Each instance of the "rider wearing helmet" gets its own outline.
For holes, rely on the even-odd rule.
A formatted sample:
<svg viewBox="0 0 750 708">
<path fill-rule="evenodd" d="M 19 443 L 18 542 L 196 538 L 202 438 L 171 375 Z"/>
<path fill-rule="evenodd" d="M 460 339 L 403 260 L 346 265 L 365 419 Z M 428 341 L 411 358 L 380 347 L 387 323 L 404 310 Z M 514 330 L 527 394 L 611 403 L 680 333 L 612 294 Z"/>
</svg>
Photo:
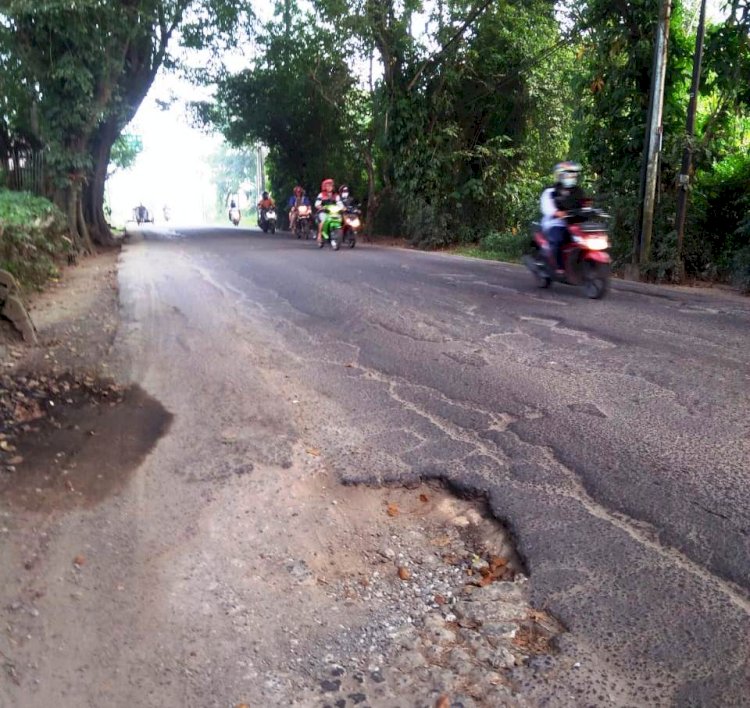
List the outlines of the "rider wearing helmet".
<svg viewBox="0 0 750 708">
<path fill-rule="evenodd" d="M 322 233 L 323 225 L 325 221 L 326 214 L 323 209 L 326 205 L 333 204 L 341 204 L 341 200 L 334 190 L 334 180 L 326 177 L 321 184 L 321 191 L 315 201 L 315 208 L 318 213 L 318 229 L 317 242 L 319 247 L 323 247 Z"/>
<path fill-rule="evenodd" d="M 581 168 L 579 164 L 571 162 L 560 162 L 554 168 L 555 185 L 544 190 L 541 196 L 540 204 L 542 215 L 542 229 L 550 245 L 551 253 L 555 263 L 558 275 L 564 274 L 564 265 L 562 257 L 562 246 L 569 235 L 566 218 L 570 210 L 581 208 L 585 201 L 585 196 L 578 184 Z"/>
<path fill-rule="evenodd" d="M 267 191 L 264 191 L 261 198 L 258 203 L 258 208 L 265 211 L 266 210 L 275 207 L 275 203 Z"/>
<path fill-rule="evenodd" d="M 353 196 L 352 198 L 348 185 L 342 184 L 339 188 L 339 195 L 344 206 L 347 209 L 354 206 L 355 202 Z"/>
<path fill-rule="evenodd" d="M 310 205 L 310 201 L 301 185 L 296 185 L 293 190 L 293 194 L 290 197 L 287 204 L 289 211 L 289 215 L 290 231 L 294 231 L 297 214 L 297 208 L 302 205 Z"/>
<path fill-rule="evenodd" d="M 266 217 L 266 212 L 270 209 L 275 208 L 275 203 L 267 191 L 264 191 L 261 198 L 258 202 L 257 206 L 258 218 L 258 225 L 263 227 Z"/>
</svg>

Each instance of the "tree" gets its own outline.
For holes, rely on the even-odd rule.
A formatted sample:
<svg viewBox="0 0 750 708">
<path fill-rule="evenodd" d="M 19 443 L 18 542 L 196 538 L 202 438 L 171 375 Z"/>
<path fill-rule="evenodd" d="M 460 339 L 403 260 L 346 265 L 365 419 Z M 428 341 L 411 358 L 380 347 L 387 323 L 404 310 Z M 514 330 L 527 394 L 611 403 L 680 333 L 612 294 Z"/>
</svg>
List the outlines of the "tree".
<svg viewBox="0 0 750 708">
<path fill-rule="evenodd" d="M 269 147 L 268 166 L 273 191 L 278 195 L 289 194 L 298 182 L 312 192 L 324 176 L 332 175 L 339 181 L 350 180 L 356 192 L 363 188 L 362 167 L 355 147 L 350 139 L 353 132 L 348 116 L 352 95 L 358 92 L 344 57 L 341 35 L 335 30 L 309 23 L 295 4 L 287 3 L 284 10 L 297 29 L 290 36 L 275 22 L 268 23 L 259 40 L 261 51 L 252 68 L 233 75 L 227 75 L 220 80 L 215 101 L 195 105 L 200 122 L 219 128 L 230 144 L 239 147 L 261 143 Z"/>
<path fill-rule="evenodd" d="M 131 121 L 161 67 L 173 66 L 176 60 L 169 52 L 170 41 L 179 30 L 183 45 L 198 49 L 212 42 L 229 42 L 244 11 L 239 0 L 121 0 L 115 3 L 104 0 L 85 0 L 74 3 L 51 0 L 40 5 L 32 0 L 0 0 L 0 54 L 4 85 L 15 82 L 20 94 L 14 102 L 14 122 L 32 133 L 35 140 L 47 147 L 51 172 L 50 193 L 67 212 L 71 232 L 80 246 L 90 248 L 91 237 L 104 244 L 112 239 L 103 211 L 104 187 L 113 146 L 126 124 Z"/>
<path fill-rule="evenodd" d="M 125 132 L 120 135 L 112 146 L 110 161 L 107 178 L 111 177 L 115 172 L 128 169 L 134 165 L 143 148 L 141 137 L 135 134 Z"/>
<path fill-rule="evenodd" d="M 653 48 L 659 13 L 659 0 L 647 0 L 638 3 L 612 2 L 608 0 L 589 0 L 575 5 L 577 28 L 581 38 L 577 46 L 578 67 L 573 80 L 575 94 L 578 98 L 574 119 L 572 151 L 585 165 L 593 180 L 598 198 L 613 215 L 614 257 L 624 262 L 630 261 L 634 234 L 638 228 L 639 192 L 644 139 L 651 80 Z M 671 158 L 683 129 L 692 52 L 679 0 L 673 0 L 663 120 L 664 150 L 660 168 L 658 209 L 653 242 L 657 260 L 664 257 L 664 238 L 670 230 L 674 207 L 671 197 L 671 186 L 676 176 L 676 164 Z"/>
</svg>

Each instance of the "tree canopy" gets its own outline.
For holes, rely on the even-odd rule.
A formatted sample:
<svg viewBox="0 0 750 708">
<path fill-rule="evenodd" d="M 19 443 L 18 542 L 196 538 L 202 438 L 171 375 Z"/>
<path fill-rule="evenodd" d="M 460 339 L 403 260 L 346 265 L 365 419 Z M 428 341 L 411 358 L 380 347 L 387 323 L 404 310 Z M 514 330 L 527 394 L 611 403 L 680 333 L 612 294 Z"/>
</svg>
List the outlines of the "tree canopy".
<svg viewBox="0 0 750 708">
<path fill-rule="evenodd" d="M 0 0 L 0 87 L 8 90 L 7 99 L 1 104 L 0 133 L 45 148 L 48 177 L 45 192 L 66 210 L 71 232 L 82 247 L 88 247 L 91 238 L 107 243 L 110 236 L 103 212 L 104 185 L 113 147 L 125 126 L 131 121 L 161 68 L 174 65 L 177 59 L 169 50 L 178 34 L 181 45 L 195 49 L 232 44 L 235 29 L 247 14 L 240 0 L 80 0 L 72 1 Z"/>
</svg>

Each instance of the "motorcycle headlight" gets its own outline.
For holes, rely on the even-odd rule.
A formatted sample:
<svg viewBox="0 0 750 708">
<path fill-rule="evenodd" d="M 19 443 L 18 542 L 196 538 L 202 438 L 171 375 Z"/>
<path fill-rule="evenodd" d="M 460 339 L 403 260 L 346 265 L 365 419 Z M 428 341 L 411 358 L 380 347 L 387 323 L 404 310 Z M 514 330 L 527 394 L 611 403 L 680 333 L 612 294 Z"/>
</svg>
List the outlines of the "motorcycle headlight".
<svg viewBox="0 0 750 708">
<path fill-rule="evenodd" d="M 590 250 L 605 250 L 609 248 L 608 238 L 604 236 L 597 237 L 593 237 L 587 238 L 583 240 L 586 246 Z"/>
<path fill-rule="evenodd" d="M 359 228 L 360 226 L 360 222 L 359 218 L 355 217 L 353 218 L 348 219 L 348 223 L 351 227 L 355 228 Z"/>
</svg>

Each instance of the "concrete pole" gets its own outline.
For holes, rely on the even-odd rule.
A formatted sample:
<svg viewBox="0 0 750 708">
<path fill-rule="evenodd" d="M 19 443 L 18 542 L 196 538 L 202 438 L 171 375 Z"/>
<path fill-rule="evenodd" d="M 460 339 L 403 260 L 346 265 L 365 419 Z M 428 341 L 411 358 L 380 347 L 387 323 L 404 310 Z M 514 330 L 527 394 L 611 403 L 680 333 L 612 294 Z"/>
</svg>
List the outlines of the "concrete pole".
<svg viewBox="0 0 750 708">
<path fill-rule="evenodd" d="M 696 38 L 696 42 L 693 65 L 693 71 L 688 110 L 686 130 L 686 140 L 683 154 L 680 174 L 678 180 L 679 189 L 677 201 L 676 227 L 677 235 L 677 251 L 676 258 L 680 271 L 679 275 L 681 280 L 684 274 L 683 252 L 684 236 L 690 179 L 690 172 L 692 161 L 692 145 L 695 129 L 695 122 L 698 98 L 705 31 L 706 0 L 701 0 L 700 14 Z"/>
<path fill-rule="evenodd" d="M 650 258 L 659 164 L 662 140 L 662 125 L 669 33 L 669 26 L 671 11 L 671 0 L 662 0 L 661 4 L 655 44 L 650 104 L 649 109 L 647 140 L 648 147 L 643 195 L 643 214 L 641 224 L 639 248 L 639 262 L 643 264 L 648 262 Z"/>
</svg>

